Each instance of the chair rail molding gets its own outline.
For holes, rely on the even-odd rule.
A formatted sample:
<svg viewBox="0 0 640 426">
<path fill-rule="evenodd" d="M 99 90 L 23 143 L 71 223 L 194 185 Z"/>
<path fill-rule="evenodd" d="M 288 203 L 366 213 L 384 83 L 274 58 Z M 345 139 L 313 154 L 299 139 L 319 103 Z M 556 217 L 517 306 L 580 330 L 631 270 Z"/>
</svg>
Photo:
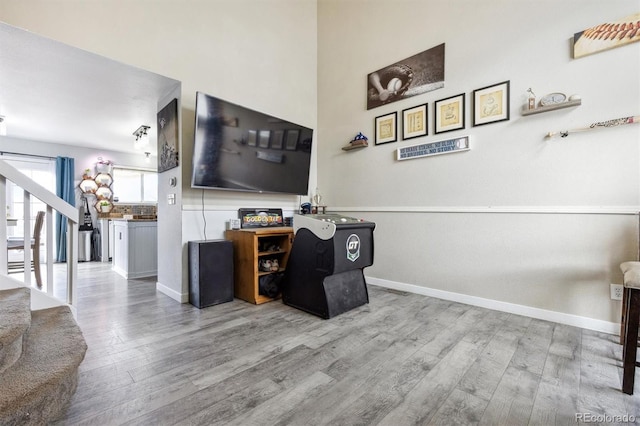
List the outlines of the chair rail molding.
<svg viewBox="0 0 640 426">
<path fill-rule="evenodd" d="M 362 212 L 379 213 L 481 213 L 528 214 L 590 214 L 594 215 L 598 214 L 605 215 L 638 215 L 640 211 L 640 205 L 636 206 L 375 206 L 364 207 L 344 206 L 331 206 L 327 209 L 336 212 L 351 212 L 358 213 Z"/>
</svg>

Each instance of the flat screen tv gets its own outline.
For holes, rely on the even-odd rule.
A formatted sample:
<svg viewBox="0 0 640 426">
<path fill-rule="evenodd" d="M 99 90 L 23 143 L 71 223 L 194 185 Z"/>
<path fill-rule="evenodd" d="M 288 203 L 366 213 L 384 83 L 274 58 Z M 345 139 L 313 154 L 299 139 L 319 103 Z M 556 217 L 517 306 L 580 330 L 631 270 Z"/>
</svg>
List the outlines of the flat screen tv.
<svg viewBox="0 0 640 426">
<path fill-rule="evenodd" d="M 287 121 L 237 105 L 197 91 L 196 97 L 193 166 L 191 187 L 200 188 L 307 195 L 308 189 L 313 130 Z"/>
</svg>

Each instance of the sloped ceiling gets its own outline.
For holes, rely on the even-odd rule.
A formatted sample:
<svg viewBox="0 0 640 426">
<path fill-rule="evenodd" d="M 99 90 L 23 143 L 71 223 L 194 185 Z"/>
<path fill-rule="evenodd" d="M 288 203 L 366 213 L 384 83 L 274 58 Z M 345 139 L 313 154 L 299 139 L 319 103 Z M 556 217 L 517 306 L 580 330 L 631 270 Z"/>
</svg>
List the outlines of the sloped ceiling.
<svg viewBox="0 0 640 426">
<path fill-rule="evenodd" d="M 135 138 L 132 134 L 140 125 L 151 126 L 150 141 L 156 141 L 155 123 L 158 102 L 180 83 L 176 80 L 120 63 L 98 55 L 4 24 L 0 22 L 0 113 L 5 119 L 8 137 L 128 152 L 135 152 L 133 145 Z M 156 155 L 156 146 L 153 142 L 148 150 L 152 155 Z"/>
</svg>

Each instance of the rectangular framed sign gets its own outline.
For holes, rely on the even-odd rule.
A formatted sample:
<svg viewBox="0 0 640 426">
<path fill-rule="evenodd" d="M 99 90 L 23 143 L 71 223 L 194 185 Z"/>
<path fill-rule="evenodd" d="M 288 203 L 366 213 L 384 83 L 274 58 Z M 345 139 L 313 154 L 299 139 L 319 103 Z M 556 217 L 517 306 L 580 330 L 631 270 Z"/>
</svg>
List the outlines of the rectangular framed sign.
<svg viewBox="0 0 640 426">
<path fill-rule="evenodd" d="M 462 152 L 470 150 L 469 140 L 469 136 L 461 137 L 437 142 L 425 143 L 404 147 L 397 149 L 397 153 L 396 158 L 398 161 L 451 153 Z"/>
</svg>

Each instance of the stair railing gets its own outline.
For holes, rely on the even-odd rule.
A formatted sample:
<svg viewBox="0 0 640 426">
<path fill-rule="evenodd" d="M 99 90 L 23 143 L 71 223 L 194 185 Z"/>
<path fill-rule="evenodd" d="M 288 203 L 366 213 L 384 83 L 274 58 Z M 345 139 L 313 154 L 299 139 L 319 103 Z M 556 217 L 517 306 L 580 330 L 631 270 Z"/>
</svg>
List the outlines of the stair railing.
<svg viewBox="0 0 640 426">
<path fill-rule="evenodd" d="M 0 160 L 0 200 L 6 200 L 7 190 L 6 180 L 8 180 L 24 190 L 24 238 L 27 243 L 33 236 L 31 226 L 31 197 L 37 198 L 47 206 L 45 218 L 46 232 L 45 240 L 46 252 L 45 256 L 46 268 L 46 292 L 54 298 L 53 262 L 54 235 L 53 216 L 54 211 L 60 213 L 67 222 L 66 246 L 67 276 L 67 287 L 65 303 L 75 306 L 76 300 L 78 245 L 79 210 L 22 173 L 4 160 Z M 0 208 L 0 223 L 5 225 L 0 227 L 0 274 L 8 275 L 7 224 L 7 215 L 6 208 Z M 24 258 L 24 282 L 26 286 L 31 286 L 31 261 L 39 262 L 39 259 L 32 259 L 32 254 L 25 242 Z"/>
</svg>

